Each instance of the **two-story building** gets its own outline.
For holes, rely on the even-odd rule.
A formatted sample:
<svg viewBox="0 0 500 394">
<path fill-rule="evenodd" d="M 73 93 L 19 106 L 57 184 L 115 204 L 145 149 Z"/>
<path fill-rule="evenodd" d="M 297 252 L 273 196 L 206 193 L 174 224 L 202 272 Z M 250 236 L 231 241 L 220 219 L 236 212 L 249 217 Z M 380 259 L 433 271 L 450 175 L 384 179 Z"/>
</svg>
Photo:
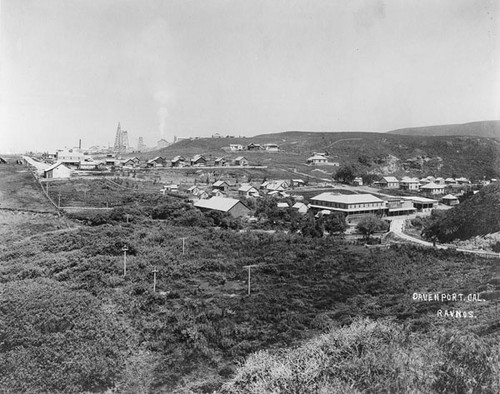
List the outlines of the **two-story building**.
<svg viewBox="0 0 500 394">
<path fill-rule="evenodd" d="M 378 198 L 370 194 L 337 194 L 330 192 L 324 192 L 310 199 L 311 203 L 309 207 L 318 210 L 328 210 L 336 212 L 341 212 L 346 215 L 361 214 L 383 214 L 385 209 L 385 201 Z"/>
<path fill-rule="evenodd" d="M 400 187 L 400 183 L 398 179 L 396 177 L 390 176 L 385 176 L 379 181 L 379 185 L 383 188 L 392 189 L 397 189 Z"/>
</svg>

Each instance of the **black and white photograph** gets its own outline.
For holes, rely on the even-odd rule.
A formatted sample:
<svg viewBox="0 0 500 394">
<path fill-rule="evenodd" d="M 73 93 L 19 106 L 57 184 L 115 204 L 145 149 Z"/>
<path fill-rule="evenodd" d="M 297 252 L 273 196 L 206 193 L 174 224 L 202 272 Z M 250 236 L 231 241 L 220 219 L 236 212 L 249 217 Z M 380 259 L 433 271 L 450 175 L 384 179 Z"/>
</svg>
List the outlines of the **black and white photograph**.
<svg viewBox="0 0 500 394">
<path fill-rule="evenodd" d="M 500 4 L 499 0 L 0 0 L 0 394 L 379 394 L 499 394 L 500 388 Z"/>
</svg>

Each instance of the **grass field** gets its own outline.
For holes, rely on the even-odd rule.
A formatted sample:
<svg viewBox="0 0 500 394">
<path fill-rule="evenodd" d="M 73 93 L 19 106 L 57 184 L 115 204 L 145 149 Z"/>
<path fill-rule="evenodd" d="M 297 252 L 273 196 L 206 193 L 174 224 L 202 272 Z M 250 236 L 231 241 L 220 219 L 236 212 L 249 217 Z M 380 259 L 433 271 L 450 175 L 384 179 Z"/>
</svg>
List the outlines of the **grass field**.
<svg viewBox="0 0 500 394">
<path fill-rule="evenodd" d="M 154 220 L 145 216 L 130 223 L 108 220 L 104 225 L 72 229 L 58 228 L 58 216 L 42 215 L 38 224 L 30 214 L 12 213 L 8 232 L 0 233 L 0 304 L 2 341 L 0 345 L 0 392 L 104 392 L 108 389 L 133 393 L 212 393 L 231 379 L 250 354 L 263 350 L 278 354 L 332 328 L 348 327 L 360 317 L 369 317 L 376 321 L 389 318 L 407 327 L 408 336 L 443 341 L 443 332 L 453 332 L 455 336 L 474 335 L 482 353 L 486 343 L 500 339 L 500 323 L 497 312 L 500 293 L 500 268 L 498 259 L 487 260 L 460 253 L 408 246 L 395 246 L 389 249 L 369 249 L 332 238 L 310 238 L 278 232 L 274 234 L 242 233 L 210 227 L 173 226 L 169 220 Z M 413 293 L 479 293 L 483 302 L 421 302 L 413 300 Z M 138 199 L 142 196 L 110 184 L 109 190 L 90 183 L 87 197 L 101 201 L 106 198 Z M 12 196 L 27 187 L 25 173 L 6 169 Z M 473 311 L 475 318 L 440 317 L 436 313 L 441 309 Z M 44 197 L 33 182 L 34 206 L 40 207 Z M 253 265 L 251 295 L 247 296 L 247 265 Z M 355 377 L 361 381 L 371 372 L 358 363 Z M 123 276 L 123 245 L 128 246 L 127 277 Z M 67 193 L 81 194 L 71 182 L 66 182 Z M 474 367 L 474 360 L 458 360 L 465 369 Z M 152 291 L 153 272 L 157 269 L 157 292 Z M 442 372 L 446 384 L 449 376 Z"/>
</svg>

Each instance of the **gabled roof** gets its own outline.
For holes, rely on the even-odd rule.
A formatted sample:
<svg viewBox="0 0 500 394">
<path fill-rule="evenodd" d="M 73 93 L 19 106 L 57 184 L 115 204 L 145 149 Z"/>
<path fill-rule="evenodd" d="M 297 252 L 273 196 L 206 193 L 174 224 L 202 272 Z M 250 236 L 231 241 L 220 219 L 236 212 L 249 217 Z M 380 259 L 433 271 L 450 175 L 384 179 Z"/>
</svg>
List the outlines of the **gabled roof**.
<svg viewBox="0 0 500 394">
<path fill-rule="evenodd" d="M 171 162 L 184 161 L 185 161 L 185 158 L 183 156 L 177 155 L 179 156 L 175 156 L 171 161 Z"/>
<path fill-rule="evenodd" d="M 327 158 L 321 155 L 315 155 L 310 157 L 306 160 L 308 161 L 321 160 L 327 160 Z"/>
<path fill-rule="evenodd" d="M 218 157 L 220 158 L 216 158 L 215 161 L 215 162 L 225 160 L 227 160 L 223 157 Z"/>
<path fill-rule="evenodd" d="M 388 183 L 392 183 L 399 182 L 399 181 L 396 177 L 390 176 L 385 176 L 387 177 L 383 177 L 382 180 L 387 182 Z"/>
<path fill-rule="evenodd" d="M 458 199 L 457 197 L 451 194 L 450 194 L 443 196 L 442 199 Z"/>
<path fill-rule="evenodd" d="M 219 181 L 214 182 L 212 186 L 219 187 L 224 185 L 225 184 L 229 186 L 227 182 L 222 180 L 217 180 Z"/>
<path fill-rule="evenodd" d="M 147 163 L 158 162 L 156 161 L 161 161 L 166 160 L 160 156 L 159 156 L 157 157 L 156 157 L 148 161 Z"/>
<path fill-rule="evenodd" d="M 202 159 L 206 161 L 206 159 L 203 155 L 199 154 L 198 153 L 197 155 L 193 156 L 194 157 L 190 160 L 195 161 Z"/>
<path fill-rule="evenodd" d="M 245 185 L 241 185 L 238 191 L 248 192 L 252 190 L 252 188 L 255 192 L 259 192 L 258 191 L 254 186 L 247 184 Z"/>
<path fill-rule="evenodd" d="M 405 177 L 404 176 L 400 182 L 403 183 L 419 183 L 419 180 L 415 178 Z"/>
<path fill-rule="evenodd" d="M 278 208 L 289 208 L 289 204 L 285 202 L 278 202 L 277 205 Z"/>
<path fill-rule="evenodd" d="M 216 210 L 220 211 L 227 212 L 233 208 L 236 204 L 240 203 L 244 205 L 240 200 L 235 199 L 231 198 L 217 197 L 213 197 L 206 200 L 200 200 L 195 203 L 194 202 L 194 206 L 198 208 L 203 208 Z"/>
<path fill-rule="evenodd" d="M 244 156 L 239 156 L 238 158 L 237 156 L 234 160 L 236 161 L 247 160 Z"/>
<path fill-rule="evenodd" d="M 433 183 L 435 182 L 431 182 L 425 185 L 420 187 L 420 189 L 444 189 L 445 186 L 444 185 L 440 185 Z"/>
<path fill-rule="evenodd" d="M 306 207 L 307 209 L 307 205 L 301 202 L 296 202 L 292 207 L 292 208 L 299 209 L 303 207 Z"/>
<path fill-rule="evenodd" d="M 65 167 L 66 169 L 70 169 L 69 168 L 65 166 L 62 162 L 56 162 L 56 163 L 45 169 L 44 172 L 48 172 L 53 170 L 58 167 L 61 166 Z"/>
</svg>

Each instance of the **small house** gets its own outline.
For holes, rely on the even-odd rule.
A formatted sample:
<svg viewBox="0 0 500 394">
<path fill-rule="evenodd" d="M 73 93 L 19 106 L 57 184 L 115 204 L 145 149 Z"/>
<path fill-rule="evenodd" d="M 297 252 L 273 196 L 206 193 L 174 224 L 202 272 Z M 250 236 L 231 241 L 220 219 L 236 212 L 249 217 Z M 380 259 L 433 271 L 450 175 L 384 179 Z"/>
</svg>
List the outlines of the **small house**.
<svg viewBox="0 0 500 394">
<path fill-rule="evenodd" d="M 278 152 L 280 150 L 279 145 L 270 143 L 271 144 L 265 144 L 264 143 L 263 148 L 265 151 L 274 152 Z"/>
<path fill-rule="evenodd" d="M 241 151 L 243 150 L 243 146 L 240 144 L 230 144 L 230 150 L 233 151 Z"/>
<path fill-rule="evenodd" d="M 167 192 L 178 192 L 179 190 L 179 186 L 176 184 L 170 184 L 168 185 L 164 185 L 163 189 L 161 189 L 162 194 L 164 194 Z"/>
<path fill-rule="evenodd" d="M 215 189 L 220 191 L 224 193 L 227 193 L 229 189 L 229 185 L 226 181 L 221 180 L 214 182 L 212 185 L 212 189 Z"/>
<path fill-rule="evenodd" d="M 247 150 L 250 151 L 259 151 L 261 149 L 261 145 L 260 144 L 250 143 L 251 144 L 247 145 Z"/>
<path fill-rule="evenodd" d="M 184 167 L 185 165 L 185 159 L 183 156 L 177 155 L 179 156 L 175 156 L 171 161 L 171 166 L 174 167 Z"/>
<path fill-rule="evenodd" d="M 197 154 L 191 160 L 191 166 L 195 166 L 197 167 L 201 166 L 205 166 L 207 161 L 205 157 L 203 155 Z"/>
<path fill-rule="evenodd" d="M 211 211 L 211 210 L 228 213 L 235 218 L 249 215 L 250 209 L 246 205 L 239 200 L 231 198 L 212 197 L 212 198 L 205 200 L 199 200 L 193 205 L 203 211 Z"/>
<path fill-rule="evenodd" d="M 166 159 L 160 156 L 159 156 L 147 161 L 146 165 L 148 168 L 165 167 L 167 162 Z"/>
<path fill-rule="evenodd" d="M 327 164 L 328 162 L 327 158 L 325 156 L 319 155 L 315 155 L 310 157 L 309 157 L 306 162 L 307 164 L 312 165 L 318 165 Z"/>
<path fill-rule="evenodd" d="M 245 157 L 241 156 L 240 156 L 234 159 L 234 165 L 237 166 L 248 166 L 249 162 L 248 161 Z"/>
<path fill-rule="evenodd" d="M 215 159 L 214 164 L 216 166 L 226 166 L 227 164 L 227 162 L 225 158 L 224 157 L 220 157 Z"/>
<path fill-rule="evenodd" d="M 70 178 L 71 174 L 71 169 L 59 161 L 51 166 L 44 170 L 43 175 L 44 178 L 51 179 L 65 179 Z"/>
<path fill-rule="evenodd" d="M 255 197 L 259 196 L 259 193 L 257 189 L 251 185 L 247 184 L 243 184 L 238 190 L 238 195 L 241 197 Z"/>
<path fill-rule="evenodd" d="M 199 194 L 201 190 L 198 186 L 194 185 L 190 187 L 189 186 L 188 191 L 189 193 L 196 196 L 197 195 Z"/>
<path fill-rule="evenodd" d="M 138 167 L 140 163 L 140 159 L 137 157 L 133 157 L 127 159 L 122 162 L 123 166 L 130 167 Z"/>
<path fill-rule="evenodd" d="M 301 202 L 297 202 L 291 207 L 295 210 L 301 214 L 305 214 L 307 213 L 309 208 L 308 207 L 307 205 Z"/>
<path fill-rule="evenodd" d="M 458 205 L 459 203 L 459 201 L 457 197 L 453 195 L 449 194 L 447 195 L 442 197 L 441 200 L 443 204 L 451 206 Z"/>
<path fill-rule="evenodd" d="M 391 176 L 385 176 L 379 181 L 379 185 L 383 188 L 392 189 L 398 189 L 400 185 L 400 184 L 399 180 L 395 177 Z"/>
<path fill-rule="evenodd" d="M 399 184 L 400 184 L 400 189 L 405 190 L 419 190 L 420 184 L 419 180 L 415 178 L 403 177 L 405 178 L 402 178 Z"/>
<path fill-rule="evenodd" d="M 363 179 L 361 177 L 358 177 L 354 178 L 354 179 L 352 183 L 355 186 L 363 186 Z"/>
<path fill-rule="evenodd" d="M 445 185 L 438 185 L 433 182 L 420 186 L 420 190 L 428 194 L 435 195 L 444 194 Z"/>
</svg>

